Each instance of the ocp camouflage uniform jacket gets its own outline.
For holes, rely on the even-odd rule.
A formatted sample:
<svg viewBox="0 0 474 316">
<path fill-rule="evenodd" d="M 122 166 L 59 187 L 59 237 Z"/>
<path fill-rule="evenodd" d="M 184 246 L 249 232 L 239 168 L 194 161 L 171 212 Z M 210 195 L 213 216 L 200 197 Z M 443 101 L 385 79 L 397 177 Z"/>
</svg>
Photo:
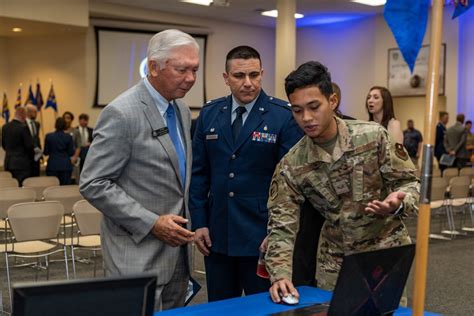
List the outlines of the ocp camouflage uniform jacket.
<svg viewBox="0 0 474 316">
<path fill-rule="evenodd" d="M 319 288 L 332 290 L 335 284 L 343 256 L 352 253 L 372 250 L 411 243 L 410 238 L 401 217 L 417 213 L 417 203 L 419 196 L 419 182 L 414 173 L 414 166 L 402 145 L 392 144 L 386 130 L 377 123 L 357 121 L 345 121 L 336 117 L 339 135 L 332 156 L 317 145 L 306 135 L 281 160 L 273 175 L 268 205 L 269 213 L 268 231 L 269 235 L 266 263 L 272 282 L 284 278 L 292 280 L 292 258 L 295 239 L 298 230 L 300 205 L 307 199 L 326 219 L 321 234 L 317 265 L 317 279 Z M 388 194 L 397 191 L 406 192 L 402 216 L 366 214 L 364 209 L 369 201 L 376 200 L 384 200 Z"/>
</svg>

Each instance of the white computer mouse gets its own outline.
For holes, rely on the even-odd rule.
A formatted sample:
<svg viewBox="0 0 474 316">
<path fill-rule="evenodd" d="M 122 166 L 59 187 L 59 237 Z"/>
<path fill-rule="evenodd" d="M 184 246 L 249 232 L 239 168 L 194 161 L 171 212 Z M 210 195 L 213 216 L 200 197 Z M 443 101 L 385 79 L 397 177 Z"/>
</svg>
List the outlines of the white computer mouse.
<svg viewBox="0 0 474 316">
<path fill-rule="evenodd" d="M 295 305 L 299 303 L 299 299 L 293 295 L 291 294 L 286 295 L 288 296 L 284 296 L 283 295 L 282 300 L 285 304 L 291 305 Z"/>
</svg>

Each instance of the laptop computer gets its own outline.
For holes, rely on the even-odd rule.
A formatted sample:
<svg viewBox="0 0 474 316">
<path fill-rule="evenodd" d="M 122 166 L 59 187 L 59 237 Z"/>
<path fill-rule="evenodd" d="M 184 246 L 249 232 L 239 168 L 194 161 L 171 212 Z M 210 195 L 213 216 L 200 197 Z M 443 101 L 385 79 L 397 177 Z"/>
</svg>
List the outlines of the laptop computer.
<svg viewBox="0 0 474 316">
<path fill-rule="evenodd" d="M 92 316 L 98 315 L 127 316 L 131 315 L 152 316 L 154 311 L 156 282 L 157 278 L 153 275 L 138 275 L 125 277 L 60 281 L 19 283 L 13 285 L 13 311 L 12 315 L 17 316 L 58 315 L 81 316 L 85 315 Z"/>
<path fill-rule="evenodd" d="M 415 254 L 415 244 L 401 246 L 349 255 L 344 257 L 342 265 L 330 303 L 317 304 L 275 314 L 272 316 L 292 316 L 301 315 L 322 316 L 326 315 L 330 316 L 351 315 L 363 316 L 390 315 L 398 308 Z"/>
</svg>

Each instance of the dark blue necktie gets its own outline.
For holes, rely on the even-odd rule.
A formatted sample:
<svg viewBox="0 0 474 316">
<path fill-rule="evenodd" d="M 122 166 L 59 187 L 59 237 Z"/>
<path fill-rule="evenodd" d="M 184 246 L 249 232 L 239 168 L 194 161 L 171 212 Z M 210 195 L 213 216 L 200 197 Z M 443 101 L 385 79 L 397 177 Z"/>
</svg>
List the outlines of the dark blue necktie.
<svg viewBox="0 0 474 316">
<path fill-rule="evenodd" d="M 243 124 L 243 120 L 242 115 L 246 112 L 246 108 L 242 106 L 240 106 L 235 110 L 237 114 L 237 115 L 233 123 L 232 124 L 232 130 L 234 142 L 236 141 L 238 137 L 241 130 Z"/>
<path fill-rule="evenodd" d="M 181 143 L 178 131 L 178 127 L 176 119 L 175 111 L 173 106 L 170 102 L 166 112 L 167 126 L 169 131 L 169 135 L 173 144 L 175 148 L 179 163 L 179 169 L 183 187 L 185 186 L 186 170 L 186 158 L 185 154 L 184 149 Z"/>
</svg>

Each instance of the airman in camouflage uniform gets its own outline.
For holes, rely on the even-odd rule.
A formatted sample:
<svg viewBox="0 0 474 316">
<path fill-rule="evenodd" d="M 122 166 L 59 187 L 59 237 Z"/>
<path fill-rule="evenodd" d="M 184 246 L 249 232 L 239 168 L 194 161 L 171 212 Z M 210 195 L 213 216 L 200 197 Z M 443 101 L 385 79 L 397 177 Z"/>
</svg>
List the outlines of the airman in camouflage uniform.
<svg viewBox="0 0 474 316">
<path fill-rule="evenodd" d="M 299 206 L 307 199 L 319 210 L 326 219 L 320 238 L 317 272 L 318 287 L 330 290 L 334 288 L 343 256 L 352 253 L 409 244 L 410 240 L 401 216 L 383 216 L 363 211 L 371 200 L 383 200 L 389 192 L 402 191 L 406 193 L 402 216 L 417 212 L 419 184 L 414 173 L 414 166 L 403 148 L 392 149 L 387 132 L 380 124 L 357 121 L 346 121 L 336 118 L 339 134 L 332 157 L 306 136 L 284 157 L 275 170 L 270 190 L 269 207 L 269 243 L 266 259 L 267 267 L 273 281 L 283 278 L 291 279 L 291 261 L 295 237 L 298 230 L 299 216 Z"/>
<path fill-rule="evenodd" d="M 417 203 L 419 196 L 419 182 L 414 173 L 414 166 L 402 145 L 392 143 L 386 129 L 378 124 L 369 122 L 342 120 L 333 116 L 331 109 L 333 105 L 332 94 L 314 84 L 293 88 L 294 94 L 288 93 L 295 119 L 306 134 L 283 158 L 277 166 L 271 184 L 268 205 L 269 212 L 268 233 L 268 247 L 266 255 L 266 265 L 272 284 L 270 292 L 274 301 L 279 302 L 278 291 L 284 295 L 289 292 L 297 293 L 290 281 L 292 277 L 292 260 L 295 237 L 298 231 L 300 205 L 307 199 L 326 219 L 321 234 L 317 262 L 317 275 L 318 287 L 329 290 L 334 288 L 344 255 L 407 244 L 411 243 L 407 230 L 402 220 L 404 216 L 417 213 Z M 323 69 L 323 75 L 330 78 L 327 68 L 316 62 L 309 62 L 309 66 L 304 64 L 306 73 L 316 67 L 316 71 Z M 320 139 L 326 140 L 331 139 L 335 141 L 329 153 L 321 144 Z"/>
</svg>

